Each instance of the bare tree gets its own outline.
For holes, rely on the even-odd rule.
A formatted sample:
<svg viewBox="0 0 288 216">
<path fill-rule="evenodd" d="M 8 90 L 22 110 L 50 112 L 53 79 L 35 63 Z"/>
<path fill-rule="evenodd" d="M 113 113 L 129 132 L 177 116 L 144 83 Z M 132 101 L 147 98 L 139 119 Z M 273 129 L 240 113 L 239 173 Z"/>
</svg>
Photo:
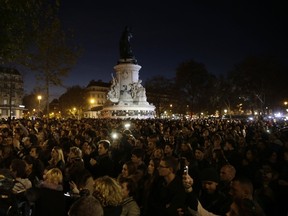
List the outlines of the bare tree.
<svg viewBox="0 0 288 216">
<path fill-rule="evenodd" d="M 31 53 L 27 62 L 27 66 L 31 69 L 36 72 L 36 78 L 44 83 L 44 87 L 45 91 L 47 113 L 49 116 L 49 98 L 50 86 L 62 86 L 62 79 L 67 76 L 72 67 L 76 62 L 80 54 L 80 49 L 75 45 L 70 33 L 68 38 L 66 33 L 65 33 L 61 25 L 59 18 L 55 14 L 51 8 L 47 13 L 47 17 L 43 21 L 43 27 L 39 28 L 38 31 L 37 38 L 35 42 L 35 46 L 31 49 Z"/>
</svg>

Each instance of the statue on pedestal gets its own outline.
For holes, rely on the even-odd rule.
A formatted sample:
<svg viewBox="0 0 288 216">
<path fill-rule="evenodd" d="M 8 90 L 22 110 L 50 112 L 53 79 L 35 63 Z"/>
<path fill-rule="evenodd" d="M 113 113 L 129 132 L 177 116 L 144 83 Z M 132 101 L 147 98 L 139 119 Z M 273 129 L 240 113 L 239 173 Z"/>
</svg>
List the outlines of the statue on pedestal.
<svg viewBox="0 0 288 216">
<path fill-rule="evenodd" d="M 120 58 L 123 59 L 129 59 L 134 57 L 133 55 L 131 46 L 130 41 L 132 37 L 133 37 L 129 27 L 127 26 L 126 26 L 122 34 L 119 45 L 120 51 Z"/>
</svg>

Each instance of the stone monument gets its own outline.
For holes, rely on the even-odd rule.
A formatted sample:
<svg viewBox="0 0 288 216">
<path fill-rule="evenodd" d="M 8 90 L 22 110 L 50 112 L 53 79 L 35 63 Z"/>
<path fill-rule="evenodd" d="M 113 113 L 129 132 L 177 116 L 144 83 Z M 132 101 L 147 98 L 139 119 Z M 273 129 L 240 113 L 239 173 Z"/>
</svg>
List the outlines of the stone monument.
<svg viewBox="0 0 288 216">
<path fill-rule="evenodd" d="M 112 73 L 112 84 L 107 96 L 109 102 L 105 105 L 101 111 L 101 116 L 104 118 L 140 118 L 138 119 L 155 118 L 155 106 L 147 102 L 146 91 L 142 84 L 142 80 L 139 79 L 139 71 L 141 68 L 141 66 L 137 64 L 137 60 L 133 54 L 132 49 L 130 42 L 132 34 L 129 27 L 125 27 L 120 40 L 119 44 L 120 58 L 117 64 L 114 68 L 116 75 L 115 77 Z"/>
</svg>

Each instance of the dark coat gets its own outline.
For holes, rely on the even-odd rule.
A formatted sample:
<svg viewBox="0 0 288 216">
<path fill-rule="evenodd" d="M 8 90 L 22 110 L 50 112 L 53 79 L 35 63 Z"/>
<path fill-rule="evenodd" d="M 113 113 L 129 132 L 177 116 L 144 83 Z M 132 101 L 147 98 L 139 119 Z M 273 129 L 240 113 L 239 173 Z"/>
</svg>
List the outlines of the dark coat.
<svg viewBox="0 0 288 216">
<path fill-rule="evenodd" d="M 105 216 L 120 216 L 122 212 L 122 207 L 121 205 L 119 206 L 109 206 L 103 207 L 104 215 Z"/>
<path fill-rule="evenodd" d="M 96 159 L 97 163 L 92 167 L 91 172 L 92 175 L 94 179 L 100 177 L 107 175 L 111 177 L 115 177 L 114 168 L 114 164 L 112 160 L 107 153 L 106 155 L 100 156 Z"/>
<path fill-rule="evenodd" d="M 150 207 L 149 214 L 157 216 L 174 216 L 178 215 L 178 213 L 177 209 L 186 207 L 185 206 L 186 194 L 180 177 L 176 176 L 172 182 L 169 183 L 171 184 L 166 185 L 166 183 L 163 178 L 163 181 L 160 180 L 158 183 L 157 192 L 153 194 L 154 198 L 153 199 L 154 205 Z"/>
<path fill-rule="evenodd" d="M 65 202 L 65 197 L 63 191 L 54 190 L 52 189 L 46 188 L 42 187 L 44 188 L 34 188 L 29 191 L 28 199 L 33 202 L 35 207 L 34 209 L 33 216 L 62 216 L 67 215 L 66 207 Z"/>
</svg>

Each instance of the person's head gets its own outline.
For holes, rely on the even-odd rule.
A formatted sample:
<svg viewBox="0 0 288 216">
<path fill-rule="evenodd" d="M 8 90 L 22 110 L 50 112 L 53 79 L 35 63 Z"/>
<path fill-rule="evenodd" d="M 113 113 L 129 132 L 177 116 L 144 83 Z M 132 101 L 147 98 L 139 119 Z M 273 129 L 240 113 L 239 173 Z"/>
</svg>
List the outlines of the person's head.
<svg viewBox="0 0 288 216">
<path fill-rule="evenodd" d="M 27 155 L 23 157 L 23 159 L 26 165 L 26 174 L 27 176 L 31 173 L 33 172 L 33 167 L 35 163 L 35 158 L 31 157 L 33 156 Z"/>
<path fill-rule="evenodd" d="M 192 148 L 190 143 L 182 143 L 180 147 L 180 148 L 182 152 L 192 151 Z"/>
<path fill-rule="evenodd" d="M 150 160 L 147 168 L 147 171 L 149 175 L 155 175 L 155 173 L 158 173 L 158 168 L 160 163 L 160 159 L 156 158 L 154 158 Z"/>
<path fill-rule="evenodd" d="M 89 147 L 90 145 L 88 141 L 83 141 L 83 143 L 81 149 L 83 154 L 90 154 L 91 152 L 90 150 L 89 152 Z"/>
<path fill-rule="evenodd" d="M 152 157 L 155 158 L 162 159 L 164 156 L 164 150 L 160 147 L 156 147 L 153 152 L 153 153 Z"/>
<path fill-rule="evenodd" d="M 16 177 L 21 178 L 25 178 L 26 176 L 26 162 L 25 164 L 24 160 L 20 159 L 13 159 L 10 166 L 10 170 L 13 174 Z"/>
<path fill-rule="evenodd" d="M 233 150 L 235 148 L 236 144 L 234 140 L 232 139 L 226 139 L 224 147 L 224 150 Z"/>
<path fill-rule="evenodd" d="M 104 128 L 103 127 L 100 131 L 100 137 L 105 139 L 105 138 L 109 137 L 109 133 L 108 129 Z"/>
<path fill-rule="evenodd" d="M 164 154 L 167 156 L 172 156 L 173 155 L 174 147 L 172 144 L 166 144 L 164 148 Z"/>
<path fill-rule="evenodd" d="M 206 168 L 201 171 L 199 175 L 200 181 L 201 179 L 202 188 L 205 192 L 210 193 L 214 193 L 217 189 L 218 184 L 219 180 L 219 175 L 216 169 L 211 167 L 212 168 Z"/>
<path fill-rule="evenodd" d="M 232 195 L 233 199 L 242 199 L 246 198 L 248 199 L 252 199 L 253 195 L 253 185 L 251 181 L 247 178 L 241 177 L 237 177 L 231 182 L 230 189 L 230 194 Z"/>
<path fill-rule="evenodd" d="M 205 151 L 203 147 L 198 147 L 195 149 L 194 156 L 195 154 L 195 159 L 200 161 L 204 159 L 204 153 Z"/>
<path fill-rule="evenodd" d="M 220 135 L 219 134 L 215 134 L 213 137 L 213 146 L 219 148 L 217 147 L 221 147 L 222 139 Z"/>
<path fill-rule="evenodd" d="M 89 216 L 103 216 L 104 214 L 103 209 L 100 203 L 95 197 L 91 196 L 83 196 L 76 200 L 71 206 L 68 213 L 68 216 L 84 216 L 82 215 Z"/>
<path fill-rule="evenodd" d="M 261 175 L 261 179 L 264 184 L 266 183 L 266 184 L 272 181 L 272 180 L 274 176 L 274 172 L 271 165 L 269 163 L 265 163 L 263 164 L 262 165 L 262 166 L 260 170 Z"/>
<path fill-rule="evenodd" d="M 228 216 L 264 216 L 263 212 L 260 207 L 253 202 L 253 200 L 247 199 L 235 199 L 231 205 L 230 207 L 230 211 L 225 215 Z"/>
<path fill-rule="evenodd" d="M 31 157 L 35 158 L 36 160 L 38 158 L 40 153 L 41 153 L 41 147 L 39 146 L 32 146 L 29 153 Z"/>
<path fill-rule="evenodd" d="M 77 160 L 82 158 L 82 150 L 79 148 L 75 146 L 72 147 L 71 146 L 68 154 L 68 157 L 71 162 L 71 160 L 73 161 L 74 159 L 78 159 Z"/>
<path fill-rule="evenodd" d="M 25 137 L 22 139 L 23 145 L 25 148 L 29 148 L 32 144 L 31 139 L 30 141 L 30 137 L 26 136 L 28 137 Z"/>
<path fill-rule="evenodd" d="M 212 156 L 213 160 L 219 160 L 224 159 L 224 155 L 222 149 L 214 149 L 212 153 Z"/>
<path fill-rule="evenodd" d="M 142 162 L 144 157 L 144 153 L 143 149 L 139 148 L 134 148 L 131 152 L 131 161 L 136 164 L 138 164 Z"/>
<path fill-rule="evenodd" d="M 136 191 L 136 186 L 137 188 L 136 182 L 131 178 L 121 178 L 119 181 L 119 182 L 121 186 L 122 191 L 122 195 L 124 199 L 135 195 Z"/>
<path fill-rule="evenodd" d="M 236 174 L 236 170 L 233 165 L 228 164 L 227 165 L 223 165 L 220 170 L 220 181 L 227 182 L 229 182 L 233 180 Z"/>
<path fill-rule="evenodd" d="M 149 151 L 153 151 L 156 147 L 156 142 L 153 141 L 155 140 L 149 140 L 147 144 L 147 148 Z"/>
<path fill-rule="evenodd" d="M 209 135 L 209 130 L 208 129 L 204 129 L 202 133 L 203 138 L 204 137 L 208 137 Z"/>
<path fill-rule="evenodd" d="M 83 137 L 80 135 L 76 135 L 74 139 L 74 142 L 77 147 L 80 147 L 83 142 Z"/>
<path fill-rule="evenodd" d="M 123 177 L 127 177 L 133 174 L 135 174 L 135 173 L 137 169 L 136 165 L 131 161 L 129 161 L 123 164 L 121 173 Z"/>
<path fill-rule="evenodd" d="M 63 176 L 61 170 L 58 168 L 53 168 L 51 169 L 50 169 L 44 174 L 43 178 L 45 182 L 47 182 L 57 185 L 61 185 L 63 180 Z"/>
<path fill-rule="evenodd" d="M 4 142 L 5 140 L 5 144 L 9 146 L 9 145 L 13 145 L 13 135 L 7 135 L 9 136 L 5 137 Z"/>
<path fill-rule="evenodd" d="M 51 155 L 52 159 L 56 161 L 57 162 L 61 160 L 61 161 L 65 162 L 63 151 L 61 147 L 57 146 L 53 147 L 53 148 L 51 152 Z"/>
<path fill-rule="evenodd" d="M 256 155 L 256 151 L 255 150 L 251 148 L 247 148 L 245 152 L 245 159 L 249 161 L 250 162 L 254 160 L 255 160 Z"/>
<path fill-rule="evenodd" d="M 2 159 L 12 157 L 14 156 L 14 150 L 12 146 L 10 145 L 11 146 L 5 145 L 7 146 L 1 146 L 0 151 L 0 156 Z"/>
<path fill-rule="evenodd" d="M 100 140 L 98 143 L 98 153 L 101 157 L 101 155 L 105 155 L 109 153 L 108 152 L 110 147 L 110 141 L 106 140 Z"/>
<path fill-rule="evenodd" d="M 163 160 L 162 158 L 158 167 L 159 175 L 165 177 L 172 174 L 176 174 L 177 170 L 178 170 L 179 164 L 178 159 L 172 156 L 168 156 L 170 157 L 164 157 Z"/>
<path fill-rule="evenodd" d="M 94 189 L 93 196 L 100 201 L 100 202 L 103 207 L 110 206 L 117 206 L 121 205 L 122 199 L 122 190 L 120 185 L 114 178 L 107 176 L 97 178 L 94 182 Z"/>
</svg>

